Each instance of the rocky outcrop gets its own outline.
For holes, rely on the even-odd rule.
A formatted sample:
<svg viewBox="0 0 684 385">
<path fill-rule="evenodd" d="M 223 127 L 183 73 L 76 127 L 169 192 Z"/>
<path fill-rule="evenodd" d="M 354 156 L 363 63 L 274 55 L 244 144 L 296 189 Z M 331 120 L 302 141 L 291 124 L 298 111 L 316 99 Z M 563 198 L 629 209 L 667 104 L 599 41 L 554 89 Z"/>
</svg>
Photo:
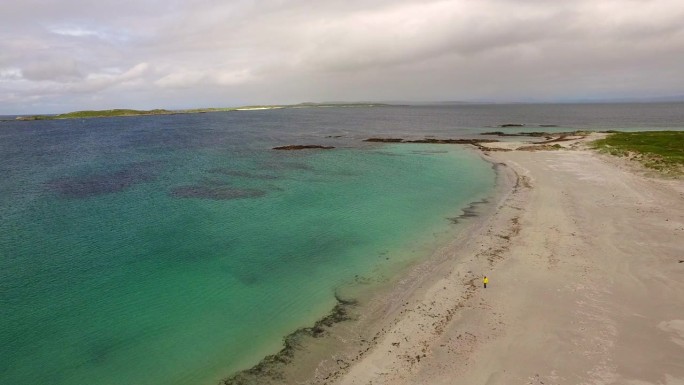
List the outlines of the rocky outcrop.
<svg viewBox="0 0 684 385">
<path fill-rule="evenodd" d="M 370 138 L 363 141 L 368 142 L 396 143 L 414 143 L 437 144 L 473 144 L 484 143 L 499 142 L 498 140 L 492 139 L 443 139 L 429 138 L 414 140 L 408 140 L 400 138 Z"/>
<path fill-rule="evenodd" d="M 295 150 L 316 149 L 332 149 L 336 148 L 332 146 L 312 145 L 286 145 L 288 146 L 284 146 L 274 147 L 271 149 L 276 150 L 283 150 L 290 151 Z"/>
<path fill-rule="evenodd" d="M 531 132 L 511 133 L 507 133 L 500 131 L 495 131 L 491 132 L 486 132 L 479 134 L 482 135 L 498 136 L 505 137 L 541 137 L 550 135 L 549 133 L 545 132 Z"/>
<path fill-rule="evenodd" d="M 438 144 L 470 144 L 487 143 L 498 142 L 498 140 L 492 139 L 439 139 L 425 138 L 427 139 L 413 140 L 408 140 L 403 142 L 408 143 L 417 143 Z"/>
</svg>

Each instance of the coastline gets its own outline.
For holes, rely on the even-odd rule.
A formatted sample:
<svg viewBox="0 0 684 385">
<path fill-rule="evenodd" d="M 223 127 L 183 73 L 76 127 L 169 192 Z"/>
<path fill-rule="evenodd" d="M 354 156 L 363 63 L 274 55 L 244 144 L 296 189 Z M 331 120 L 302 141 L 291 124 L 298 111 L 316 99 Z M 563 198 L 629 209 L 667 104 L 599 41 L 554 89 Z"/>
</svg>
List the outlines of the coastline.
<svg viewBox="0 0 684 385">
<path fill-rule="evenodd" d="M 348 285 L 339 288 L 335 294 L 336 304 L 331 311 L 312 325 L 299 328 L 283 338 L 283 348 L 276 353 L 267 356 L 254 366 L 238 372 L 219 381 L 222 385 L 249 384 L 328 384 L 338 380 L 356 363 L 376 347 L 410 303 L 414 303 L 431 284 L 430 280 L 437 274 L 454 268 L 455 264 L 460 265 L 461 261 L 455 260 L 453 250 L 458 249 L 484 231 L 494 212 L 498 211 L 513 189 L 519 189 L 519 183 L 513 173 L 499 163 L 488 158 L 475 148 L 467 148 L 475 155 L 490 163 L 495 172 L 496 180 L 494 187 L 484 198 L 471 202 L 460 209 L 461 214 L 454 217 L 446 217 L 451 227 L 424 258 L 413 261 L 408 265 L 396 266 L 396 271 L 389 272 L 380 278 L 359 277 Z M 469 295 L 470 284 L 471 277 L 462 281 L 463 287 L 455 287 L 460 295 Z"/>
<path fill-rule="evenodd" d="M 334 384 L 476 384 L 576 384 L 581 383 L 684 384 L 684 310 L 680 307 L 684 297 L 682 254 L 684 247 L 684 181 L 649 177 L 618 159 L 609 158 L 583 147 L 590 137 L 564 142 L 561 150 L 527 148 L 523 151 L 483 151 L 492 161 L 517 174 L 517 183 L 482 229 L 456 249 L 446 251 L 452 255 L 452 266 L 425 274 L 423 280 L 428 286 L 418 289 L 394 317 L 390 327 L 371 350 L 348 369 Z M 491 277 L 488 289 L 481 287 L 482 274 Z"/>
<path fill-rule="evenodd" d="M 227 384 L 432 384 L 471 383 L 498 384 L 575 384 L 579 383 L 684 384 L 684 313 L 679 306 L 684 299 L 683 268 L 677 259 L 684 247 L 684 181 L 654 177 L 635 165 L 588 150 L 585 143 L 602 135 L 592 134 L 563 141 L 560 149 L 520 142 L 493 143 L 478 147 L 481 155 L 497 170 L 497 184 L 491 199 L 471 203 L 458 218 L 449 219 L 460 226 L 456 236 L 425 259 L 417 262 L 392 280 L 340 296 L 333 312 L 312 327 L 300 329 L 288 338 L 282 354 L 266 358 L 277 366 L 260 366 L 261 374 L 221 382 Z M 482 275 L 491 277 L 487 290 L 481 287 Z M 357 303 L 342 298 L 360 298 Z"/>
</svg>

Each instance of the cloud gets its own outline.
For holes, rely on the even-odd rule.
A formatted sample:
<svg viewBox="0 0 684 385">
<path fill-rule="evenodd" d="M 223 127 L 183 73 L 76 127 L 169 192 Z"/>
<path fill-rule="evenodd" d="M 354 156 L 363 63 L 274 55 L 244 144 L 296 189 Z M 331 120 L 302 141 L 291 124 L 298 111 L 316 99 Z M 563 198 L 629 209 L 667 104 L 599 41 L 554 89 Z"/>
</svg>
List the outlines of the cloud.
<svg viewBox="0 0 684 385">
<path fill-rule="evenodd" d="M 0 76 L 0 90 L 16 97 L 0 107 L 8 112 L 23 107 L 20 97 L 38 101 L 32 107 L 55 105 L 58 100 L 80 110 L 84 94 L 101 108 L 132 102 L 143 104 L 165 97 L 164 102 L 184 107 L 217 99 L 228 105 L 274 102 L 288 103 L 306 100 L 558 100 L 596 95 L 635 96 L 642 94 L 681 94 L 684 82 L 677 74 L 684 65 L 684 4 L 679 0 L 569 0 L 564 2 L 535 0 L 407 0 L 343 1 L 277 0 L 216 2 L 212 0 L 132 0 L 93 2 L 82 0 L 29 0 L 0 3 Z"/>
<path fill-rule="evenodd" d="M 63 82 L 71 81 L 82 78 L 83 76 L 75 60 L 67 58 L 52 58 L 54 59 L 43 60 L 35 62 L 29 63 L 21 70 L 22 77 L 25 79 L 35 81 L 42 81 L 49 80 Z"/>
<path fill-rule="evenodd" d="M 200 85 L 207 85 L 228 86 L 241 84 L 252 81 L 255 79 L 252 73 L 248 70 L 225 71 L 219 70 L 209 70 L 201 71 L 181 69 L 172 72 L 155 81 L 154 84 L 163 88 L 188 88 Z"/>
<path fill-rule="evenodd" d="M 5 69 L 0 69 L 0 81 L 3 81 L 18 80 L 22 78 L 22 72 L 20 69 L 16 68 L 7 68 Z"/>
<path fill-rule="evenodd" d="M 122 43 L 130 39 L 129 34 L 125 31 L 122 30 L 116 31 L 109 28 L 98 28 L 85 25 L 68 24 L 66 25 L 58 25 L 47 28 L 49 32 L 62 37 L 80 39 L 92 39 L 106 41 L 116 43 Z"/>
<path fill-rule="evenodd" d="M 511 17 L 511 10 L 502 8 L 500 13 L 491 14 L 491 8 L 478 3 L 474 4 L 439 1 L 440 2 L 403 4 L 370 11 L 359 11 L 343 17 L 307 25 L 310 37 L 300 59 L 301 63 L 325 70 L 357 70 L 374 66 L 390 66 L 429 60 L 442 56 L 453 54 L 468 56 L 481 52 L 545 38 L 539 30 L 554 21 L 555 12 L 538 10 Z"/>
<path fill-rule="evenodd" d="M 71 84 L 67 89 L 72 92 L 94 92 L 117 86 L 119 87 L 132 84 L 144 84 L 142 81 L 144 76 L 150 69 L 149 63 L 138 63 L 127 70 L 122 71 L 117 68 L 109 69 L 105 72 L 95 73 L 90 74 L 81 82 Z"/>
<path fill-rule="evenodd" d="M 50 32 L 59 35 L 75 37 L 86 37 L 90 36 L 103 37 L 104 35 L 103 33 L 98 31 L 87 29 L 83 27 L 77 26 L 64 26 L 62 27 L 54 27 L 50 29 Z"/>
<path fill-rule="evenodd" d="M 159 79 L 155 81 L 155 84 L 163 88 L 186 88 L 194 86 L 200 84 L 205 78 L 204 73 L 197 71 L 192 71 L 182 70 L 180 71 L 172 72 Z"/>
</svg>

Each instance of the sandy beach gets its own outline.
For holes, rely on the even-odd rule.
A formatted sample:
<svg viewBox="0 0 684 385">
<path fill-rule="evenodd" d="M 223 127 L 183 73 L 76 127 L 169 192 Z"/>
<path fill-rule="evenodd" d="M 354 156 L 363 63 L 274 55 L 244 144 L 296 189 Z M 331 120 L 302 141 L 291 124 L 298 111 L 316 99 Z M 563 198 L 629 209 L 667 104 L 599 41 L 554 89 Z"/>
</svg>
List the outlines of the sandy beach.
<svg viewBox="0 0 684 385">
<path fill-rule="evenodd" d="M 375 318 L 381 319 L 374 336 L 361 355 L 343 357 L 345 370 L 312 381 L 345 385 L 371 384 L 684 384 L 684 181 L 651 176 L 622 160 L 601 155 L 583 147 L 583 139 L 562 142 L 564 149 L 551 151 L 485 151 L 484 155 L 497 165 L 503 179 L 500 201 L 492 203 L 491 212 L 433 260 L 406 277 L 392 296 L 377 300 Z M 489 287 L 482 288 L 482 275 L 489 276 Z"/>
</svg>

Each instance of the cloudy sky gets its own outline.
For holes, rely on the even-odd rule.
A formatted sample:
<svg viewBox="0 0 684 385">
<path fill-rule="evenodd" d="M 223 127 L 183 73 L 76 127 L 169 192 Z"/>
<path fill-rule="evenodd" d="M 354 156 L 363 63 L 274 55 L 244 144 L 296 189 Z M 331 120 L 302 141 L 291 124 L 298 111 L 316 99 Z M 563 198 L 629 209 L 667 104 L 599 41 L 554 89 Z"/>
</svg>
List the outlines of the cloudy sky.
<svg viewBox="0 0 684 385">
<path fill-rule="evenodd" d="M 213 107 L 312 101 L 555 101 L 631 97 L 652 97 L 684 94 L 684 0 L 262 0 L 258 1 L 222 0 L 1 0 L 0 5 L 0 114 L 47 113 L 84 109 Z"/>
</svg>

